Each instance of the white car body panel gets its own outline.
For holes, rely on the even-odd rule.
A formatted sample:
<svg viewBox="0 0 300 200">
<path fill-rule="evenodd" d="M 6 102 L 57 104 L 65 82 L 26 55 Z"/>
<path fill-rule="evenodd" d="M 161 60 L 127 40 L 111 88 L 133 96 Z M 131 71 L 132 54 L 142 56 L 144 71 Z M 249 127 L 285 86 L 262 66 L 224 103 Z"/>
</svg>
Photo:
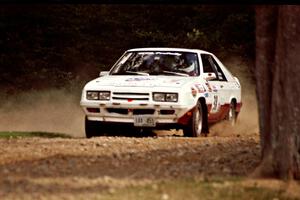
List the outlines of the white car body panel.
<svg viewBox="0 0 300 200">
<path fill-rule="evenodd" d="M 216 117 L 226 107 L 226 110 L 233 99 L 237 105 L 237 111 L 239 111 L 241 104 L 241 87 L 238 81 L 214 55 L 205 51 L 193 49 L 165 48 L 142 48 L 138 49 L 132 49 L 125 52 L 154 51 L 190 52 L 198 54 L 200 76 L 183 76 L 151 75 L 147 76 L 143 75 L 106 75 L 95 79 L 87 83 L 83 89 L 80 104 L 89 120 L 122 123 L 134 123 L 134 111 L 148 110 L 153 110 L 153 114 L 141 113 L 150 116 L 154 118 L 156 123 L 169 124 L 181 124 L 180 119 L 186 115 L 191 110 L 195 107 L 200 98 L 204 98 L 207 105 L 209 121 L 217 121 L 224 117 L 224 112 L 221 117 Z M 215 59 L 226 77 L 227 81 L 206 81 L 203 77 L 203 68 L 201 58 L 201 54 L 209 54 Z M 178 93 L 178 102 L 157 102 L 152 99 L 153 92 L 159 92 Z M 86 97 L 87 91 L 110 91 L 110 100 L 88 100 Z M 162 114 L 162 110 L 174 110 L 173 114 Z M 100 112 L 90 112 L 87 108 L 98 108 Z M 194 97 L 192 93 L 192 87 L 196 92 Z M 122 61 L 122 56 L 117 62 Z"/>
</svg>

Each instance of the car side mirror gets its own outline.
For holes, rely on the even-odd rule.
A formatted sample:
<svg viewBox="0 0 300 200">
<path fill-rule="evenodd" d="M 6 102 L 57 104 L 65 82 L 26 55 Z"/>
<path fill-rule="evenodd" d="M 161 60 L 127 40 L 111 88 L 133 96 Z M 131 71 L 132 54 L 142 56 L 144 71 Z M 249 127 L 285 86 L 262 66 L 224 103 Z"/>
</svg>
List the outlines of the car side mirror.
<svg viewBox="0 0 300 200">
<path fill-rule="evenodd" d="M 101 71 L 99 74 L 100 77 L 105 76 L 109 74 L 109 71 Z"/>
<path fill-rule="evenodd" d="M 208 73 L 204 73 L 203 75 L 203 77 L 206 81 L 215 80 L 217 78 L 215 73 L 210 73 L 212 72 Z"/>
</svg>

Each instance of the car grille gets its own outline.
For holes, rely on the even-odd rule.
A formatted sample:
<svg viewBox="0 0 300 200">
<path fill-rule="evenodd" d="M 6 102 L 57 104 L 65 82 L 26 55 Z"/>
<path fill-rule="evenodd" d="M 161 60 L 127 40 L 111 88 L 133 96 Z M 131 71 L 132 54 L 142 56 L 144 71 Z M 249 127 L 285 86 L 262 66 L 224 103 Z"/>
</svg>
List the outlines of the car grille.
<svg viewBox="0 0 300 200">
<path fill-rule="evenodd" d="M 138 93 L 122 92 L 113 92 L 112 94 L 112 98 L 113 100 L 134 101 L 132 100 L 137 101 L 149 101 L 149 98 L 150 94 L 148 93 Z"/>
<path fill-rule="evenodd" d="M 133 109 L 133 115 L 145 115 L 150 114 L 150 115 L 154 114 L 155 110 L 153 109 Z"/>
<path fill-rule="evenodd" d="M 106 108 L 107 112 L 112 113 L 122 114 L 127 115 L 128 113 L 128 109 L 116 108 L 107 108 L 107 110 Z"/>
<path fill-rule="evenodd" d="M 126 115 L 130 112 L 132 112 L 133 115 L 153 115 L 155 111 L 154 109 L 132 109 L 116 108 L 106 108 L 107 112 L 111 113 L 115 113 L 119 114 Z"/>
</svg>

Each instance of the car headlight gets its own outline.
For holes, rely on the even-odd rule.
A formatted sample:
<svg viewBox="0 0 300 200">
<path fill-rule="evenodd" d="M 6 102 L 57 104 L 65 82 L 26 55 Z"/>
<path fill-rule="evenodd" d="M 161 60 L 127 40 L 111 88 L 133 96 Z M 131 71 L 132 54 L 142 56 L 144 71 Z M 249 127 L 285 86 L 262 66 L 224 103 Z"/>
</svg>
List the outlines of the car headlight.
<svg viewBox="0 0 300 200">
<path fill-rule="evenodd" d="M 108 91 L 87 91 L 86 98 L 89 100 L 110 100 L 110 92 Z"/>
<path fill-rule="evenodd" d="M 99 92 L 95 91 L 87 91 L 86 98 L 89 100 L 99 100 Z"/>
<path fill-rule="evenodd" d="M 178 94 L 176 93 L 167 93 L 165 98 L 167 102 L 177 102 L 178 100 Z"/>
<path fill-rule="evenodd" d="M 178 100 L 178 94 L 176 93 L 162 93 L 157 92 L 153 93 L 153 99 L 154 101 L 165 102 L 177 102 Z"/>
<path fill-rule="evenodd" d="M 100 91 L 99 94 L 99 100 L 110 100 L 110 92 L 106 91 Z"/>
<path fill-rule="evenodd" d="M 153 93 L 153 99 L 154 101 L 158 101 L 162 102 L 165 101 L 165 94 L 163 93 Z"/>
</svg>

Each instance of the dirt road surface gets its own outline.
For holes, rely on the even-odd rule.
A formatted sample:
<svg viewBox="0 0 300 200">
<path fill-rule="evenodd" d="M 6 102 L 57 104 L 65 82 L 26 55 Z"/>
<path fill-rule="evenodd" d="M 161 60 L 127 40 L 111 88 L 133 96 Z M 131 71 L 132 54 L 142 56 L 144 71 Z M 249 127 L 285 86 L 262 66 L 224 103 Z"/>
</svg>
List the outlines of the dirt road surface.
<svg viewBox="0 0 300 200">
<path fill-rule="evenodd" d="M 235 175 L 242 176 L 252 172 L 258 163 L 260 150 L 257 135 L 237 136 L 227 137 L 213 137 L 187 138 L 170 136 L 133 138 L 129 137 L 103 137 L 88 139 L 77 138 L 71 139 L 56 138 L 52 139 L 36 138 L 0 139 L 0 199 L 91 199 L 101 192 L 110 192 L 122 187 L 155 183 L 157 181 L 181 178 L 199 178 L 212 175 L 225 176 Z"/>
</svg>

